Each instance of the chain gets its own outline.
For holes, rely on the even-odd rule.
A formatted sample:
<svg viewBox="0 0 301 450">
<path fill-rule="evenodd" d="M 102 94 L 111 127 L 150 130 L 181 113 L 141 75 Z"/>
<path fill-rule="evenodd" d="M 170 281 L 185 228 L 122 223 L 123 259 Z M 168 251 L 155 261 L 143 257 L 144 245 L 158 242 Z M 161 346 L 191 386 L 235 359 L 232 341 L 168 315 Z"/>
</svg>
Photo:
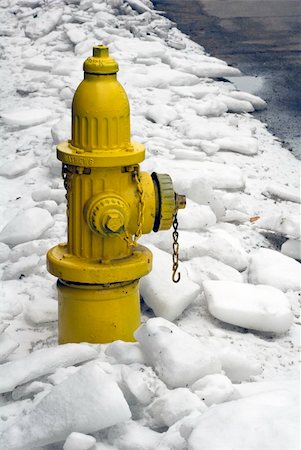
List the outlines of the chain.
<svg viewBox="0 0 301 450">
<path fill-rule="evenodd" d="M 137 190 L 139 199 L 138 208 L 138 228 L 134 236 L 134 239 L 132 239 L 131 235 L 126 231 L 123 236 L 124 237 L 119 236 L 126 241 L 129 247 L 132 247 L 137 245 L 137 243 L 138 239 L 142 236 L 143 232 L 144 212 L 145 205 L 144 198 L 144 193 L 143 188 L 139 174 L 139 169 L 135 167 L 132 173 L 133 177 L 133 180 L 136 182 L 137 186 Z"/>
<path fill-rule="evenodd" d="M 177 283 L 180 281 L 181 275 L 179 271 L 177 274 L 179 262 L 179 248 L 178 237 L 179 235 L 177 230 L 178 228 L 177 212 L 176 212 L 173 219 L 173 228 L 174 230 L 172 234 L 173 238 L 173 265 L 172 282 Z"/>
</svg>

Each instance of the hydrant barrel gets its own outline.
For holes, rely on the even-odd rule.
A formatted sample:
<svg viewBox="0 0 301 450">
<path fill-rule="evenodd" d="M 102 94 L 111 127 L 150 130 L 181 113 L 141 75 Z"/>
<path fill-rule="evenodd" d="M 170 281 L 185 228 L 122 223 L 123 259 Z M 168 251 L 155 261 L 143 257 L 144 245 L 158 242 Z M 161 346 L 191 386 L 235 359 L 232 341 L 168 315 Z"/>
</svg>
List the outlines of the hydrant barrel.
<svg viewBox="0 0 301 450">
<path fill-rule="evenodd" d="M 67 242 L 50 249 L 47 255 L 48 271 L 58 278 L 59 316 L 59 343 L 80 342 L 103 343 L 120 339 L 133 342 L 133 333 L 140 324 L 139 279 L 151 271 L 152 257 L 151 251 L 137 243 L 142 234 L 170 228 L 177 210 L 185 207 L 185 198 L 174 193 L 171 178 L 166 174 L 140 172 L 139 163 L 145 159 L 144 145 L 130 141 L 130 111 L 127 95 L 117 79 L 118 64 L 109 54 L 107 47 L 100 45 L 93 48 L 93 55 L 84 62 L 84 78 L 76 90 L 72 105 L 72 139 L 57 146 L 57 157 L 62 163 L 62 172 L 67 195 Z"/>
</svg>

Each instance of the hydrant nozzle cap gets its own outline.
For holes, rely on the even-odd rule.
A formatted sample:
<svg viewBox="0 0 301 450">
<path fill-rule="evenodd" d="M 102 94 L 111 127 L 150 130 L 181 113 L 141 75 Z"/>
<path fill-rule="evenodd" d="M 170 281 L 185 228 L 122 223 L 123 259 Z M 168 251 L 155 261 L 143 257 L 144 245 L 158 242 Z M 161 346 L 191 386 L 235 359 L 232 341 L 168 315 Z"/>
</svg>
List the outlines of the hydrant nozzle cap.
<svg viewBox="0 0 301 450">
<path fill-rule="evenodd" d="M 89 57 L 85 60 L 83 68 L 85 73 L 94 74 L 102 74 L 107 75 L 116 73 L 119 69 L 118 65 L 115 59 L 110 57 L 108 47 L 103 45 L 98 45 L 93 47 L 93 56 Z"/>
</svg>

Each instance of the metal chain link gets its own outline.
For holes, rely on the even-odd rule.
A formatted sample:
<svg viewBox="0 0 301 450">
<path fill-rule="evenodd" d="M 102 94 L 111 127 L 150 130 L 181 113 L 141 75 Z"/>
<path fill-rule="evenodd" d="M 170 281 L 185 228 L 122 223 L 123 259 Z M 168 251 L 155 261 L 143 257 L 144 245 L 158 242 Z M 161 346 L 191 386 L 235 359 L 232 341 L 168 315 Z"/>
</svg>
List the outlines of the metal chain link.
<svg viewBox="0 0 301 450">
<path fill-rule="evenodd" d="M 177 274 L 179 262 L 179 245 L 178 240 L 179 234 L 177 230 L 178 228 L 177 212 L 176 212 L 173 219 L 173 228 L 174 230 L 172 234 L 173 238 L 173 265 L 172 282 L 177 283 L 180 281 L 181 275 L 179 271 Z"/>
<path fill-rule="evenodd" d="M 132 173 L 133 177 L 133 180 L 136 182 L 137 186 L 137 190 L 139 199 L 138 208 L 138 227 L 133 240 L 130 234 L 126 231 L 125 232 L 122 238 L 120 235 L 122 239 L 126 241 L 129 247 L 132 247 L 137 245 L 137 243 L 138 239 L 142 236 L 143 232 L 144 214 L 145 205 L 144 198 L 144 193 L 143 188 L 139 174 L 139 169 L 135 167 Z"/>
</svg>

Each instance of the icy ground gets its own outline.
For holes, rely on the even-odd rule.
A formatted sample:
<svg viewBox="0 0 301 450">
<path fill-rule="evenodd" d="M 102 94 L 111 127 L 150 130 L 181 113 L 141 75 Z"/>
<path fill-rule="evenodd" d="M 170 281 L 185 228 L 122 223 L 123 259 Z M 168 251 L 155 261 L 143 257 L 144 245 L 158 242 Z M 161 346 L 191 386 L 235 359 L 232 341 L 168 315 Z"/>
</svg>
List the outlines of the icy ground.
<svg viewBox="0 0 301 450">
<path fill-rule="evenodd" d="M 249 113 L 266 107 L 265 102 L 256 96 L 236 91 L 232 85 L 223 81 L 223 76 L 240 76 L 239 71 L 212 57 L 182 34 L 146 0 L 0 0 L 1 81 L 0 249 L 1 290 L 0 309 L 0 411 L 1 449 L 128 450 L 294 450 L 298 448 L 298 397 L 299 289 L 300 277 L 299 168 L 297 160 Z M 45 255 L 50 246 L 66 240 L 65 194 L 55 153 L 55 144 L 70 137 L 70 105 L 74 90 L 82 78 L 82 63 L 97 43 L 107 44 L 120 65 L 119 79 L 130 97 L 132 137 L 148 146 L 147 159 L 142 165 L 145 170 L 171 174 L 178 192 L 188 195 L 187 209 L 179 212 L 180 235 L 181 283 L 171 283 L 171 231 L 146 236 L 141 239 L 154 252 L 154 270 L 141 284 L 143 324 L 136 333 L 137 343 L 116 342 L 108 345 L 73 344 L 57 347 L 57 308 L 55 279 L 46 272 Z"/>
</svg>

